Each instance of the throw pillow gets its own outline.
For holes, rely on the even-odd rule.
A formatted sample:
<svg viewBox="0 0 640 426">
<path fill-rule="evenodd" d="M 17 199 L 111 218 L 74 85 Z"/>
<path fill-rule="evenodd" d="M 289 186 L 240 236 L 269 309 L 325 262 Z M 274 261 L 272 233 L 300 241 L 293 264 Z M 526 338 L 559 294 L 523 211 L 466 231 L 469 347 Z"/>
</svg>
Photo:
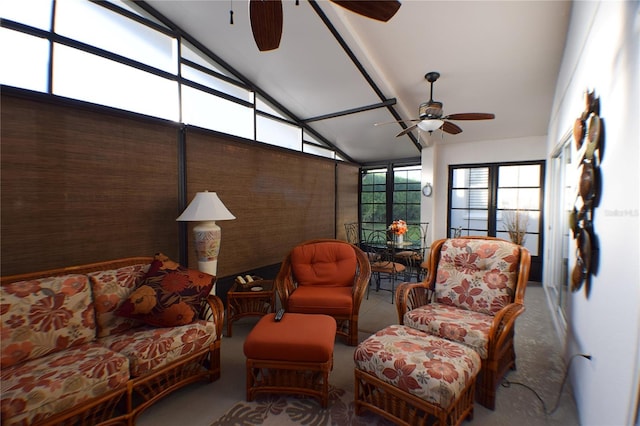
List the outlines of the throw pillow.
<svg viewBox="0 0 640 426">
<path fill-rule="evenodd" d="M 154 258 L 146 275 L 117 310 L 117 314 L 124 317 L 138 319 L 152 326 L 165 327 L 170 327 L 188 324 L 197 320 L 206 298 L 211 290 L 215 281 L 214 276 L 198 271 L 185 268 L 159 252 Z"/>
</svg>

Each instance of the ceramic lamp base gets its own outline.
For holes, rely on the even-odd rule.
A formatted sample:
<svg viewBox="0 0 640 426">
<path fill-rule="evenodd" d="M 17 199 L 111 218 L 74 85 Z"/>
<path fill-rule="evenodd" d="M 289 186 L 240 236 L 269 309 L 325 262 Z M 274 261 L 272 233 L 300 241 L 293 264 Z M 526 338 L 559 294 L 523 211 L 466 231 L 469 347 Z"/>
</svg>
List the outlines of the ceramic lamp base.
<svg viewBox="0 0 640 426">
<path fill-rule="evenodd" d="M 217 262 L 219 253 L 221 238 L 221 228 L 213 221 L 207 221 L 196 225 L 193 230 L 194 236 L 194 242 L 198 264 L 198 269 L 202 272 L 215 276 L 217 275 Z M 215 295 L 215 283 L 210 293 Z"/>
</svg>

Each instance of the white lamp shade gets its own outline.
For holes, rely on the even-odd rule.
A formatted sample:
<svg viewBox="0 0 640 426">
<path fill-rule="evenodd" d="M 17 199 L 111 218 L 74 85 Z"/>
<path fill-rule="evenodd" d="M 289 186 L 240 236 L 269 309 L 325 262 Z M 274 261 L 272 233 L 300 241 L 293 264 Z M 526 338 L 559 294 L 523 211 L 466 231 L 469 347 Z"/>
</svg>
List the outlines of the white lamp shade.
<svg viewBox="0 0 640 426">
<path fill-rule="evenodd" d="M 443 120 L 435 119 L 427 119 L 429 120 L 424 120 L 420 121 L 417 125 L 422 131 L 434 131 L 440 128 L 443 124 Z"/>
<path fill-rule="evenodd" d="M 236 219 L 235 217 L 226 207 L 219 198 L 215 192 L 198 192 L 185 210 L 175 221 L 207 221 L 230 220 Z"/>
</svg>

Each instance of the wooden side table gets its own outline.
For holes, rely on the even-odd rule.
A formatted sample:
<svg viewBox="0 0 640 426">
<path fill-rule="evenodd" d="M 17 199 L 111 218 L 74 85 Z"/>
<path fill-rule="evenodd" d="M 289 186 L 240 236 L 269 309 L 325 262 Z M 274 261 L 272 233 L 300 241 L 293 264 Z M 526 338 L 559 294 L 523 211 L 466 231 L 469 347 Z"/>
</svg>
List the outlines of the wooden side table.
<svg viewBox="0 0 640 426">
<path fill-rule="evenodd" d="M 243 317 L 250 316 L 263 316 L 268 313 L 273 312 L 275 308 L 275 294 L 273 280 L 258 280 L 253 282 L 251 286 L 244 286 L 235 282 L 227 294 L 227 337 L 232 337 L 232 323 Z"/>
</svg>

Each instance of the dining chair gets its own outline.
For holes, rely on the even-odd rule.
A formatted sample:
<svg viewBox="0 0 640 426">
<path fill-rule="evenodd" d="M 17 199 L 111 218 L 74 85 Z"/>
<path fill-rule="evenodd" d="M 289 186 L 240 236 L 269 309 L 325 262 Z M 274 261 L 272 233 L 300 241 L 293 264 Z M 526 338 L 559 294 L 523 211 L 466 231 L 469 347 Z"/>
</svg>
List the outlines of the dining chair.
<svg viewBox="0 0 640 426">
<path fill-rule="evenodd" d="M 405 247 L 396 247 L 395 259 L 402 263 L 406 266 L 405 280 L 408 282 L 415 273 L 416 281 L 420 281 L 423 271 L 427 270 L 422 266 L 426 258 L 427 244 L 427 234 L 429 222 L 407 224 L 408 229 L 404 237 L 404 242 L 409 244 Z"/>
<path fill-rule="evenodd" d="M 347 242 L 348 242 L 357 246 L 360 247 L 359 222 L 350 222 L 344 224 L 346 235 Z"/>
<path fill-rule="evenodd" d="M 376 291 L 382 290 L 386 290 L 390 291 L 392 295 L 391 302 L 394 303 L 395 282 L 399 274 L 404 274 L 406 267 L 404 264 L 395 261 L 395 248 L 392 243 L 392 240 L 387 231 L 380 230 L 376 230 L 370 232 L 367 236 L 364 248 L 368 254 L 371 264 L 371 271 L 372 277 L 375 277 L 376 285 Z M 390 282 L 390 289 L 385 289 L 380 285 L 384 275 Z M 370 282 L 367 292 L 367 299 L 371 285 Z"/>
</svg>

